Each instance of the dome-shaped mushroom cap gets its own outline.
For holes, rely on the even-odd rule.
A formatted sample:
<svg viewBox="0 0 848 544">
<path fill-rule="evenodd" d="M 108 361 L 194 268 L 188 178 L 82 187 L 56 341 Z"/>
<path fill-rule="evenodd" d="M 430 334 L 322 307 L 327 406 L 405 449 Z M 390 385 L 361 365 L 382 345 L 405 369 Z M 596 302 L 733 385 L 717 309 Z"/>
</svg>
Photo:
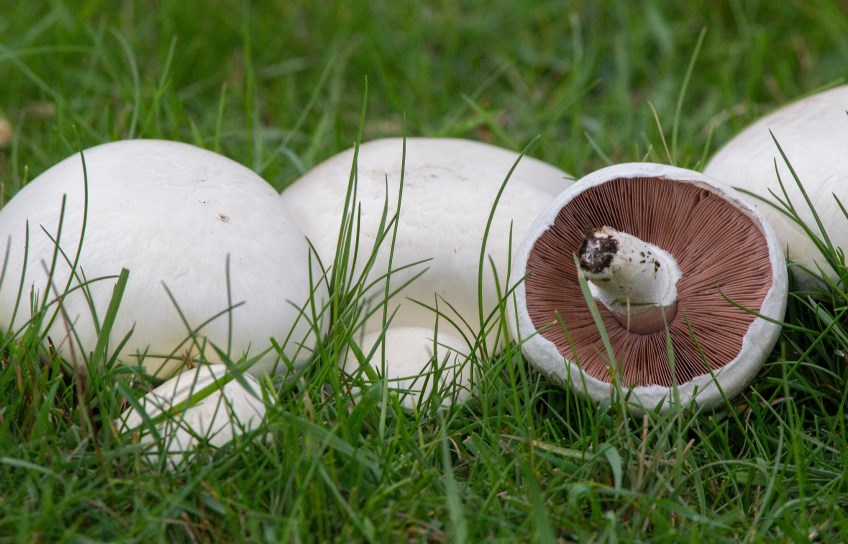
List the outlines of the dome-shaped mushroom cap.
<svg viewBox="0 0 848 544">
<path fill-rule="evenodd" d="M 261 397 L 261 387 L 258 381 L 250 375 L 243 375 L 244 380 L 251 386 L 249 390 L 234 378 L 225 383 L 228 368 L 224 365 L 205 365 L 183 372 L 171 378 L 140 399 L 139 403 L 144 415 L 133 407 L 125 411 L 116 422 L 120 433 L 133 432 L 139 434 L 139 443 L 150 448 L 149 459 L 154 460 L 154 453 L 158 451 L 157 438 L 161 441 L 161 450 L 168 458 L 170 467 L 177 464 L 202 441 L 214 447 L 221 447 L 232 441 L 235 437 L 258 427 L 264 418 L 267 409 Z M 160 421 L 155 422 L 155 434 L 147 423 L 191 398 L 198 399 L 187 408 L 167 415 Z"/>
<path fill-rule="evenodd" d="M 221 155 L 182 143 L 151 140 L 129 140 L 101 145 L 84 151 L 88 191 L 88 210 L 77 275 L 89 281 L 90 303 L 75 279 L 47 333 L 63 358 L 82 362 L 81 349 L 90 354 L 97 342 L 97 321 L 103 319 L 111 298 L 116 275 L 125 267 L 130 275 L 111 333 L 109 346 L 114 350 L 128 333 L 133 332 L 119 355 L 122 361 L 135 365 L 138 353 L 146 353 L 143 364 L 148 373 L 169 374 L 188 355 L 198 354 L 188 341 L 189 327 L 200 328 L 198 342 L 211 342 L 236 359 L 245 353 L 254 356 L 271 347 L 271 337 L 287 342 L 284 354 L 303 363 L 315 338 L 309 320 L 298 312 L 310 296 L 309 247 L 275 190 L 251 170 Z M 16 331 L 31 318 L 31 291 L 38 304 L 48 301 L 48 318 L 55 313 L 57 295 L 64 292 L 78 248 L 85 211 L 84 177 L 81 157 L 77 153 L 35 178 L 0 211 L 0 242 L 6 253 L 6 270 L 0 290 L 0 326 Z M 272 349 L 250 371 L 266 371 L 279 359 Z M 47 278 L 58 238 L 61 249 L 50 283 Z M 215 351 L 207 347 L 204 356 L 217 361 Z M 78 341 L 69 341 L 68 328 Z M 169 290 L 180 310 L 168 296 Z"/>
<path fill-rule="evenodd" d="M 391 326 L 433 327 L 435 316 L 430 310 L 403 299 L 410 298 L 434 306 L 434 294 L 439 296 L 439 309 L 459 321 L 450 306 L 476 330 L 479 326 L 477 297 L 478 263 L 487 221 L 500 187 L 519 155 L 487 144 L 460 139 L 408 138 L 401 209 L 392 265 L 394 269 L 423 260 L 430 260 L 392 275 L 391 284 L 398 287 L 426 269 L 424 273 L 392 299 L 390 307 L 401 306 Z M 571 183 L 566 173 L 530 157 L 524 157 L 518 164 L 499 203 L 486 246 L 486 252 L 496 267 L 502 290 L 509 265 L 510 229 L 513 250 L 536 216 L 552 198 Z M 335 255 L 341 219 L 355 151 L 350 149 L 323 162 L 283 191 L 283 197 L 325 264 L 331 263 Z M 389 218 L 396 212 L 403 160 L 403 138 L 367 142 L 359 146 L 357 202 L 362 211 L 358 246 L 361 255 L 374 247 L 383 210 L 387 201 Z M 483 307 L 487 314 L 496 306 L 498 297 L 488 258 L 484 274 Z M 371 281 L 386 273 L 391 242 L 388 238 L 382 245 L 369 277 Z M 380 329 L 382 316 L 378 313 L 364 326 L 367 332 Z M 361 270 L 366 257 L 361 257 L 356 270 Z M 373 293 L 383 292 L 382 283 Z M 441 320 L 443 331 L 449 326 Z"/>
<path fill-rule="evenodd" d="M 380 331 L 365 334 L 359 344 L 360 349 L 367 355 L 369 351 L 374 350 L 374 356 L 369 359 L 369 363 L 387 381 L 389 389 L 398 392 L 401 404 L 407 410 L 413 410 L 423 400 L 433 394 L 435 388 L 441 399 L 442 406 L 446 406 L 452 402 L 464 402 L 471 394 L 472 364 L 468 357 L 469 347 L 463 339 L 440 330 L 434 343 L 434 329 L 426 327 L 388 327 L 382 340 Z M 355 355 L 349 351 L 344 362 L 344 370 L 350 375 L 357 373 L 360 364 Z M 380 357 L 385 348 L 385 359 Z M 383 359 L 386 367 L 381 368 Z"/>
<path fill-rule="evenodd" d="M 700 173 L 663 165 L 636 163 L 605 168 L 584 177 L 556 198 L 540 215 L 516 253 L 514 275 L 526 279 L 515 288 L 515 302 L 508 304 L 510 331 L 532 366 L 551 378 L 597 400 L 611 396 L 611 370 L 635 410 L 671 407 L 675 382 L 682 405 L 693 399 L 701 406 L 713 406 L 738 393 L 753 378 L 775 343 L 781 327 L 773 321 L 783 319 L 787 294 L 786 269 L 779 241 L 763 217 L 732 189 Z M 658 246 L 676 258 L 682 275 L 677 284 L 677 312 L 668 323 L 675 369 L 670 368 L 665 327 L 648 335 L 628 331 L 600 302 L 596 302 L 616 358 L 615 369 L 610 369 L 603 339 L 583 297 L 574 260 L 586 232 L 598 227 L 597 223 L 607 224 Z M 765 317 L 761 318 L 735 306 L 728 299 Z"/>
<path fill-rule="evenodd" d="M 707 175 L 773 203 L 777 202 L 770 192 L 785 200 L 778 178 L 778 174 L 801 220 L 821 238 L 813 215 L 772 138 L 772 133 L 797 174 L 831 241 L 836 248 L 848 249 L 848 223 L 836 199 L 848 206 L 848 92 L 848 86 L 841 86 L 803 99 L 773 112 L 751 125 L 731 140 L 714 155 L 704 170 Z M 832 276 L 833 272 L 820 252 L 800 226 L 776 208 L 755 198 L 745 196 L 765 217 L 775 230 L 784 248 L 788 248 L 787 257 L 815 273 L 819 272 L 816 263 Z M 801 274 L 800 278 L 807 284 L 811 278 Z"/>
</svg>

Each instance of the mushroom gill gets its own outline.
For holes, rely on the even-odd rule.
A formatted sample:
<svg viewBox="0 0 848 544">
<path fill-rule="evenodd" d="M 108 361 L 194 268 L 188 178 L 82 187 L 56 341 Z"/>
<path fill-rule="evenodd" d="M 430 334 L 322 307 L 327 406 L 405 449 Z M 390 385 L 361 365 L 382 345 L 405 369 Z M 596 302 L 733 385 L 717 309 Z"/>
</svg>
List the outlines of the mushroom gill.
<svg viewBox="0 0 848 544">
<path fill-rule="evenodd" d="M 539 237 L 529 254 L 525 283 L 528 313 L 536 329 L 556 346 L 561 355 L 579 365 L 589 376 L 610 383 L 614 374 L 618 382 L 627 387 L 682 384 L 708 372 L 717 370 L 737 358 L 745 335 L 773 282 L 768 243 L 758 224 L 748 214 L 703 185 L 658 178 L 615 179 L 586 189 L 560 210 L 553 224 Z M 682 276 L 677 284 L 678 310 L 668 324 L 674 363 L 670 364 L 665 328 L 645 335 L 628 331 L 603 304 L 597 304 L 616 359 L 611 366 L 599 330 L 582 295 L 575 260 L 587 232 L 606 225 L 664 249 L 677 260 Z"/>
</svg>

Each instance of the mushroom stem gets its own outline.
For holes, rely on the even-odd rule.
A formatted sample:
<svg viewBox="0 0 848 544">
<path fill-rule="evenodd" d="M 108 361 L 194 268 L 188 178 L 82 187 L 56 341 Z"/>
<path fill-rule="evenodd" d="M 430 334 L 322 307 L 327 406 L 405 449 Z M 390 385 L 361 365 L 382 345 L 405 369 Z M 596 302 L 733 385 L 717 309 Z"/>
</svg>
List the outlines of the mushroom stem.
<svg viewBox="0 0 848 544">
<path fill-rule="evenodd" d="M 630 331 L 640 334 L 648 334 L 661 330 L 674 318 L 677 308 L 677 295 L 676 284 L 681 276 L 679 266 L 672 255 L 660 248 L 629 234 L 605 226 L 588 232 L 580 249 L 579 261 L 581 271 L 589 282 L 589 287 L 593 297 L 603 303 L 621 324 Z"/>
</svg>

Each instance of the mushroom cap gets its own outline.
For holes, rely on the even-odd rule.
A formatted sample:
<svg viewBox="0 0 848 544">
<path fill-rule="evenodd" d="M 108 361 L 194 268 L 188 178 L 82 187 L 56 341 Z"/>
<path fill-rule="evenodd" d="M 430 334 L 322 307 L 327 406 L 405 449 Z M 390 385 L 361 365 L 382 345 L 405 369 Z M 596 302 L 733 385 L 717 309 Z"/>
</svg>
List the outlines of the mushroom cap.
<svg viewBox="0 0 848 544">
<path fill-rule="evenodd" d="M 776 236 L 760 214 L 730 188 L 702 174 L 669 166 L 636 162 L 605 168 L 583 178 L 559 196 L 540 216 L 517 251 L 514 267 L 515 278 L 526 278 L 515 288 L 515 303 L 508 304 L 510 332 L 521 344 L 527 361 L 543 374 L 596 400 L 611 397 L 612 390 L 609 361 L 601 335 L 581 291 L 574 259 L 585 233 L 602 223 L 650 242 L 669 252 L 677 261 L 683 275 L 677 284 L 679 309 L 668 325 L 674 357 L 674 373 L 670 369 L 665 329 L 649 334 L 635 334 L 623 327 L 601 303 L 596 304 L 615 355 L 615 380 L 628 393 L 632 410 L 668 409 L 674 401 L 672 391 L 676 382 L 681 404 L 686 405 L 693 397 L 699 406 L 713 406 L 737 394 L 750 382 L 776 342 L 781 326 L 767 319 L 780 321 L 784 314 L 787 294 L 785 261 Z M 734 306 L 727 298 L 766 317 L 762 319 Z"/>
<path fill-rule="evenodd" d="M 133 332 L 118 356 L 124 363 L 137 363 L 137 354 L 147 354 L 142 363 L 147 373 L 166 375 L 182 364 L 185 355 L 196 356 L 185 321 L 198 332 L 200 343 L 210 342 L 237 358 L 244 354 L 256 355 L 271 346 L 270 338 L 289 339 L 283 352 L 298 365 L 304 363 L 315 340 L 311 323 L 298 312 L 310 296 L 309 246 L 276 191 L 253 171 L 221 155 L 183 143 L 152 140 L 130 140 L 100 145 L 84 151 L 88 189 L 87 219 L 77 272 L 90 281 L 91 306 L 77 280 L 62 301 L 62 314 L 53 321 L 47 333 L 59 353 L 68 360 L 82 362 L 81 350 L 93 352 L 98 336 L 94 315 L 102 321 L 111 299 L 116 277 L 123 267 L 129 269 L 129 278 L 109 339 L 113 350 L 128 333 Z M 0 212 L 0 239 L 7 258 L 4 280 L 0 286 L 0 326 L 17 331 L 31 318 L 30 292 L 55 311 L 57 295 L 64 292 L 78 247 L 85 213 L 82 159 L 76 153 L 29 182 Z M 286 370 L 273 349 L 268 350 L 250 372 L 263 372 L 275 367 Z M 57 237 L 66 259 L 58 257 L 51 285 L 48 280 Z M 207 346 L 204 355 L 211 361 L 219 360 L 214 350 Z M 319 291 L 316 301 L 326 297 Z"/>
<path fill-rule="evenodd" d="M 150 429 L 141 413 L 135 408 L 127 409 L 116 422 L 119 433 L 138 432 L 140 443 L 154 451 L 158 434 L 163 444 L 161 451 L 168 457 L 169 467 L 175 466 L 202 441 L 216 448 L 226 445 L 236 437 L 260 425 L 265 416 L 266 408 L 261 396 L 261 384 L 249 374 L 243 377 L 252 390 L 246 388 L 238 381 L 233 379 L 225 383 L 228 368 L 224 365 L 204 365 L 180 373 L 160 385 L 139 400 L 140 407 L 147 418 L 152 419 L 194 396 L 204 397 L 180 412 L 174 412 L 155 424 L 155 433 Z M 147 457 L 152 461 L 158 458 L 152 451 Z M 205 396 L 203 390 L 208 387 L 214 388 Z"/>
<path fill-rule="evenodd" d="M 426 399 L 433 394 L 434 385 L 438 382 L 436 389 L 442 397 L 442 407 L 454 402 L 461 403 L 469 398 L 471 391 L 472 364 L 469 358 L 469 347 L 462 338 L 439 330 L 434 343 L 434 328 L 395 326 L 387 329 L 381 340 L 381 330 L 365 334 L 359 344 L 360 348 L 366 355 L 373 349 L 375 354 L 368 361 L 388 383 L 388 388 L 398 392 L 402 408 L 413 411 L 422 398 Z M 343 367 L 345 372 L 352 375 L 359 369 L 360 363 L 352 352 L 348 352 Z M 385 348 L 385 359 L 381 356 Z"/>
<path fill-rule="evenodd" d="M 845 150 L 848 143 L 848 84 L 813 95 L 786 106 L 758 120 L 728 142 L 708 162 L 703 173 L 776 204 L 771 192 L 785 200 L 778 178 L 778 172 L 791 203 L 795 206 L 802 221 L 821 237 L 813 215 L 772 138 L 773 134 L 802 183 L 834 247 L 848 250 L 848 223 L 836 199 L 848 207 L 848 155 Z M 819 265 L 832 279 L 836 275 L 813 242 L 799 225 L 773 206 L 756 198 L 748 198 L 774 228 L 789 258 L 817 274 Z M 802 284 L 810 285 L 814 283 L 809 275 L 800 274 Z"/>
<path fill-rule="evenodd" d="M 461 139 L 437 138 L 408 138 L 401 209 L 392 263 L 394 269 L 424 260 L 429 261 L 392 274 L 391 285 L 398 288 L 419 273 L 425 272 L 390 301 L 389 309 L 400 306 L 391 326 L 429 327 L 431 337 L 436 315 L 431 310 L 404 299 L 411 298 L 433 307 L 438 300 L 440 310 L 456 321 L 469 322 L 475 335 L 479 327 L 478 308 L 478 264 L 487 221 L 498 192 L 519 154 L 490 145 Z M 514 249 L 538 213 L 558 194 L 570 184 L 567 173 L 525 155 L 520 161 L 509 181 L 497 208 L 486 245 L 486 252 L 496 267 L 502 290 L 510 263 L 510 229 Z M 313 244 L 325 265 L 332 263 L 337 247 L 339 230 L 354 157 L 354 149 L 350 149 L 325 161 L 296 181 L 282 193 L 296 220 Z M 361 207 L 361 223 L 358 235 L 360 252 L 367 255 L 376 242 L 383 209 L 388 201 L 388 218 L 396 212 L 402 168 L 404 139 L 394 138 L 363 143 L 359 148 L 357 163 L 358 170 L 357 205 Z M 499 298 L 488 258 L 484 270 L 483 307 L 487 314 L 495 308 Z M 373 281 L 388 271 L 390 239 L 385 239 L 367 281 Z M 381 329 L 382 315 L 378 311 L 363 328 L 367 332 Z M 380 284 L 369 294 L 380 300 L 385 285 Z M 439 331 L 449 332 L 449 324 L 441 318 Z M 360 257 L 355 271 L 360 272 L 367 257 Z M 321 202 L 320 208 L 315 210 L 314 202 Z"/>
</svg>

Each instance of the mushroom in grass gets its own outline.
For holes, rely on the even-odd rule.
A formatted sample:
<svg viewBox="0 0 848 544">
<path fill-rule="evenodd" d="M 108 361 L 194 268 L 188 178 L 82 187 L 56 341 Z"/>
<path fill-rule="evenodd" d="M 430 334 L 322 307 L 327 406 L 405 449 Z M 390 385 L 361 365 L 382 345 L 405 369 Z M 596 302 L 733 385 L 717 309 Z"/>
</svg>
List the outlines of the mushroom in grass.
<svg viewBox="0 0 848 544">
<path fill-rule="evenodd" d="M 760 213 L 733 190 L 700 173 L 663 165 L 635 163 L 604 168 L 581 179 L 562 194 L 541 214 L 516 253 L 514 276 L 525 279 L 516 287 L 514 302 L 509 304 L 511 332 L 531 365 L 554 380 L 598 400 L 612 396 L 615 387 L 621 387 L 633 411 L 669 408 L 678 399 L 683 406 L 692 401 L 701 406 L 713 406 L 739 393 L 751 380 L 776 342 L 786 305 L 787 289 L 786 269 L 779 241 Z"/>
<path fill-rule="evenodd" d="M 467 400 L 471 392 L 472 364 L 468 359 L 468 341 L 460 337 L 431 327 L 392 326 L 384 332 L 380 330 L 366 334 L 358 343 L 363 360 L 350 351 L 343 363 L 344 372 L 354 377 L 361 371 L 364 375 L 363 364 L 369 362 L 379 376 L 385 379 L 389 387 L 397 392 L 402 407 L 411 412 L 434 395 L 438 395 L 438 403 L 443 406 Z"/>
<path fill-rule="evenodd" d="M 414 345 L 431 346 L 439 307 L 439 337 L 444 334 L 452 348 L 467 357 L 474 348 L 475 338 L 482 333 L 486 350 L 494 350 L 503 341 L 498 328 L 497 309 L 505 290 L 513 250 L 541 209 L 570 184 L 567 174 L 540 161 L 483 143 L 459 139 L 417 138 L 376 140 L 359 146 L 355 164 L 355 149 L 350 149 L 317 166 L 281 193 L 324 263 L 334 262 L 352 170 L 355 174 L 354 202 L 346 209 L 355 216 L 356 229 L 349 247 L 351 255 L 358 253 L 358 261 L 352 265 L 354 279 L 365 272 L 364 285 L 374 285 L 362 295 L 373 311 L 360 329 L 367 334 L 382 330 L 385 278 L 389 270 L 390 291 L 399 291 L 388 301 L 389 327 L 385 336 L 391 346 L 395 345 L 393 328 L 408 327 L 400 336 Z M 388 374 L 396 376 L 418 368 L 417 376 L 429 365 L 433 350 L 417 350 L 371 361 L 377 369 L 389 365 Z M 390 225 L 385 239 L 379 242 L 384 210 L 388 221 L 397 211 L 402 178 L 403 189 L 395 239 L 394 225 Z M 486 243 L 482 274 L 478 265 L 490 215 L 497 204 Z M 514 167 L 499 202 L 498 192 Z M 369 263 L 370 253 L 377 246 L 373 263 Z M 402 360 L 403 370 L 390 368 Z M 483 279 L 478 292 L 478 277 Z M 478 303 L 482 306 L 482 323 Z"/>
<path fill-rule="evenodd" d="M 313 321 L 327 295 L 311 287 L 320 284 L 317 266 L 310 270 L 310 250 L 302 232 L 296 227 L 277 192 L 253 171 L 221 155 L 182 143 L 152 140 L 130 140 L 100 145 L 65 159 L 23 187 L 0 212 L 0 240 L 5 259 L 0 290 L 0 327 L 18 334 L 32 318 L 39 321 L 43 334 L 65 359 L 82 364 L 96 348 L 118 274 L 126 267 L 130 274 L 111 328 L 108 349 L 128 365 L 142 363 L 148 373 L 166 377 L 187 360 L 202 355 L 211 362 L 220 360 L 212 344 L 235 360 L 245 354 L 259 359 L 250 372 L 285 371 L 288 364 L 302 365 L 307 359 L 320 327 Z M 284 363 L 272 345 L 271 337 L 283 345 Z"/>
<path fill-rule="evenodd" d="M 264 418 L 266 409 L 261 393 L 260 383 L 250 375 L 244 374 L 239 377 L 229 376 L 227 366 L 220 365 L 203 365 L 178 374 L 138 400 L 138 406 L 126 410 L 116 422 L 118 431 L 122 433 L 133 433 L 145 449 L 145 458 L 156 463 L 161 455 L 167 458 L 167 468 L 172 468 L 181 462 L 187 454 L 203 443 L 217 448 L 228 444 L 236 437 L 257 428 Z"/>
<path fill-rule="evenodd" d="M 818 277 L 820 270 L 835 280 L 837 273 L 802 226 L 784 212 L 784 207 L 776 200 L 790 201 L 802 223 L 827 245 L 844 252 L 848 249 L 848 220 L 842 206 L 848 207 L 848 114 L 848 86 L 841 86 L 803 99 L 780 109 L 754 123 L 731 140 L 713 156 L 703 171 L 708 175 L 756 196 L 752 201 L 774 228 L 790 259 Z M 811 287 L 817 283 L 809 273 L 795 274 L 803 286 Z M 789 169 L 787 159 L 807 194 L 801 190 Z M 813 209 L 821 221 L 824 232 L 818 227 Z M 785 161 L 777 143 L 786 155 Z"/>
</svg>

